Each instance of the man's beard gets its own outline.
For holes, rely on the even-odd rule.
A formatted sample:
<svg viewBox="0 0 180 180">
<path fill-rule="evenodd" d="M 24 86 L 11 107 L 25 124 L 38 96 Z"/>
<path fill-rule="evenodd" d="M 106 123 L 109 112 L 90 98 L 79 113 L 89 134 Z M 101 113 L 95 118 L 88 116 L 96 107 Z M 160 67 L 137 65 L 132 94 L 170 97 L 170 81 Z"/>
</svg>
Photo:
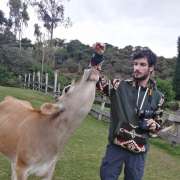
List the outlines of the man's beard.
<svg viewBox="0 0 180 180">
<path fill-rule="evenodd" d="M 133 78 L 134 80 L 139 82 L 140 81 L 146 80 L 149 76 L 149 73 L 146 74 L 140 77 L 135 77 L 135 74 L 133 74 Z"/>
</svg>

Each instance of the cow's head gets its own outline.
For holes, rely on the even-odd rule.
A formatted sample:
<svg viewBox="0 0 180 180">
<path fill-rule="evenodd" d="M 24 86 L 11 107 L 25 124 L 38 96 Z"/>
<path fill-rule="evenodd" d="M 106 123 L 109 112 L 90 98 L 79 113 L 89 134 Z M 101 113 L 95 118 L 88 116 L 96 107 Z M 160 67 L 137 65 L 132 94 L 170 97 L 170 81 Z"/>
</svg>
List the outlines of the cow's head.
<svg viewBox="0 0 180 180">
<path fill-rule="evenodd" d="M 83 99 L 80 99 L 82 94 L 86 96 L 87 97 L 91 97 L 93 100 L 92 96 L 87 96 L 92 93 L 92 95 L 94 94 L 95 90 L 96 83 L 99 79 L 99 71 L 93 68 L 89 68 L 91 69 L 86 69 L 85 68 L 84 73 L 80 81 L 76 82 L 73 81 L 72 84 L 67 86 L 63 89 L 62 94 L 61 96 L 57 98 L 57 103 L 55 104 L 49 104 L 42 106 L 41 111 L 45 113 L 42 114 L 54 114 L 59 112 L 63 112 L 65 111 L 67 107 L 71 106 L 71 104 L 79 104 L 77 103 Z M 90 99 L 86 101 L 91 101 L 91 99 Z M 92 88 L 92 92 L 91 90 Z"/>
<path fill-rule="evenodd" d="M 83 76 L 81 81 L 92 81 L 97 82 L 99 79 L 99 71 L 98 70 L 94 68 L 89 68 L 91 69 L 85 69 L 84 72 Z"/>
<path fill-rule="evenodd" d="M 74 93 L 74 91 L 77 86 L 81 86 L 82 85 L 89 82 L 89 83 L 92 82 L 96 83 L 99 79 L 99 71 L 93 68 L 89 69 L 85 69 L 84 72 L 84 73 L 80 81 L 76 83 L 75 82 L 74 80 L 70 85 L 69 85 L 64 88 L 62 92 L 62 94 L 58 99 L 58 101 L 62 99 L 65 95 L 68 95 L 72 93 L 73 91 Z M 83 92 L 83 89 L 82 90 Z"/>
</svg>

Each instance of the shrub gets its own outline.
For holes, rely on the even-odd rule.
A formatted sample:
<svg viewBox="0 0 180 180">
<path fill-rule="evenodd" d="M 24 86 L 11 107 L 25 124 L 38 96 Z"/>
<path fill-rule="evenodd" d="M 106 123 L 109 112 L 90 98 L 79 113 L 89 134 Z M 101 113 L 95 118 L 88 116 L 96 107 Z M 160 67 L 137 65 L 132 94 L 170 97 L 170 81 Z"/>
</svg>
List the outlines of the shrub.
<svg viewBox="0 0 180 180">
<path fill-rule="evenodd" d="M 165 95 L 165 101 L 166 103 L 174 100 L 175 96 L 175 92 L 173 91 L 173 87 L 171 81 L 167 80 L 157 79 L 157 86 L 160 91 Z"/>
</svg>

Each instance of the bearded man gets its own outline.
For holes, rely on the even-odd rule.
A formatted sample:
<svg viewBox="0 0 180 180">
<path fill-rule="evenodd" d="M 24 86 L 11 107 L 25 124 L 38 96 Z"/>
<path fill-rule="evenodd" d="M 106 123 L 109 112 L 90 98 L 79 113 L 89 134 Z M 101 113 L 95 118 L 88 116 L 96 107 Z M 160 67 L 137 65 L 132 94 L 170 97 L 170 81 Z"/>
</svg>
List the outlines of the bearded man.
<svg viewBox="0 0 180 180">
<path fill-rule="evenodd" d="M 107 81 L 102 76 L 97 84 L 97 89 L 99 90 L 109 97 L 111 102 L 110 118 L 109 139 L 105 155 L 102 161 L 100 172 L 101 180 L 117 180 L 122 170 L 124 164 L 124 180 L 141 180 L 143 176 L 145 164 L 145 159 L 148 149 L 148 141 L 149 137 L 155 136 L 161 127 L 160 121 L 160 117 L 162 114 L 161 107 L 163 103 L 163 95 L 157 88 L 154 80 L 151 79 L 157 59 L 156 55 L 148 48 L 142 48 L 135 51 L 132 56 L 133 74 L 131 79 L 125 80 L 115 79 L 111 81 Z M 92 58 L 91 66 L 97 70 L 101 70 L 101 64 L 99 58 L 97 62 Z M 104 60 L 103 56 L 101 60 Z"/>
</svg>

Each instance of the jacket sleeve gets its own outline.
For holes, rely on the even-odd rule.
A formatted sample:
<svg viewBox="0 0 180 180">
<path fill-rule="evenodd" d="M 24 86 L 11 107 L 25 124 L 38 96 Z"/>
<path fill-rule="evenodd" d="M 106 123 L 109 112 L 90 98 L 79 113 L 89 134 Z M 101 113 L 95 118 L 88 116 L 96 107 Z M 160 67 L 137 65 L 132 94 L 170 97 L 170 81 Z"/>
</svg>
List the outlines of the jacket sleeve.
<svg viewBox="0 0 180 180">
<path fill-rule="evenodd" d="M 156 130 L 152 132 L 151 130 L 150 132 L 150 134 L 153 138 L 153 136 L 157 136 L 157 132 L 158 133 L 161 128 L 162 130 L 163 119 L 162 121 L 163 111 L 164 97 L 164 96 L 165 95 L 161 94 L 158 105 L 158 107 L 155 112 L 155 118 L 154 119 L 156 123 Z"/>
<path fill-rule="evenodd" d="M 160 129 L 162 124 L 163 109 L 164 99 L 164 95 L 162 94 L 159 101 L 157 110 L 155 112 L 156 116 L 155 117 L 155 121 L 160 125 Z"/>
<path fill-rule="evenodd" d="M 101 93 L 104 95 L 109 96 L 110 96 L 110 93 L 112 89 L 116 89 L 118 88 L 120 83 L 120 79 L 107 80 L 104 76 L 101 76 L 99 79 L 99 80 L 96 85 L 96 89 Z"/>
</svg>

